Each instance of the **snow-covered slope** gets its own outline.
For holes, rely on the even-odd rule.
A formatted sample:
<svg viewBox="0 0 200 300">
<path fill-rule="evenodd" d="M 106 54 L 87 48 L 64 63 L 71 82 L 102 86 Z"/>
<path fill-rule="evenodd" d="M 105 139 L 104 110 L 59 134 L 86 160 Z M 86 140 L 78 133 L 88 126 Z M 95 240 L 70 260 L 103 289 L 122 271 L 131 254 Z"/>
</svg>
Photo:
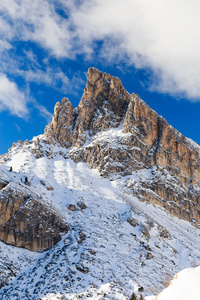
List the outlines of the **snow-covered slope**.
<svg viewBox="0 0 200 300">
<path fill-rule="evenodd" d="M 1 178 L 23 183 L 27 176 L 30 183 L 29 188 L 36 194 L 42 197 L 43 201 L 56 208 L 70 227 L 69 231 L 58 244 L 49 250 L 42 253 L 34 253 L 24 249 L 16 248 L 0 243 L 1 256 L 0 261 L 1 283 L 8 282 L 0 291 L 0 298 L 5 300 L 10 299 L 102 299 L 129 299 L 133 292 L 146 296 L 158 293 L 174 274 L 185 268 L 199 265 L 200 249 L 199 240 L 200 230 L 189 223 L 172 216 L 162 208 L 152 204 L 141 202 L 131 194 L 124 181 L 135 180 L 139 177 L 148 178 L 153 175 L 150 170 L 134 172 L 131 176 L 115 178 L 111 181 L 100 177 L 97 170 L 92 170 L 84 163 L 74 163 L 69 157 L 69 150 L 61 147 L 47 144 L 42 135 L 29 143 L 16 145 L 1 164 Z M 41 156 L 37 158 L 32 154 L 40 138 L 40 150 Z M 12 172 L 8 171 L 12 165 Z"/>
<path fill-rule="evenodd" d="M 200 297 L 200 284 L 199 286 L 200 278 L 200 267 L 195 267 L 197 268 L 189 268 L 182 271 L 177 274 L 169 284 L 169 286 L 165 289 L 156 297 L 154 296 L 146 297 L 146 300 L 180 300 L 199 299 Z"/>
</svg>

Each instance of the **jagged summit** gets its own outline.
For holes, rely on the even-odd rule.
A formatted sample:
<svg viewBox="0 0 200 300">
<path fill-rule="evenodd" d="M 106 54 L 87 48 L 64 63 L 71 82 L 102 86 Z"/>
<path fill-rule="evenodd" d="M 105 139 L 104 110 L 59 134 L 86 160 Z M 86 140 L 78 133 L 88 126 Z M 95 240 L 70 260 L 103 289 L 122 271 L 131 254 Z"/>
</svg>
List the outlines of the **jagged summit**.
<svg viewBox="0 0 200 300">
<path fill-rule="evenodd" d="M 77 108 L 73 109 L 72 105 L 68 99 L 64 98 L 61 104 L 58 102 L 55 107 L 52 123 L 45 128 L 45 135 L 47 135 L 51 142 L 58 141 L 63 146 L 67 148 L 71 146 L 75 147 L 82 146 L 86 141 L 88 136 L 92 136 L 98 132 L 112 127 L 115 128 L 119 126 L 125 114 L 128 105 L 130 101 L 130 96 L 127 91 L 123 87 L 119 78 L 114 77 L 108 74 L 101 72 L 95 68 L 89 68 L 87 75 L 87 83 L 83 95 Z"/>
<path fill-rule="evenodd" d="M 73 108 L 68 98 L 63 98 L 62 102 L 56 104 L 52 122 L 45 128 L 45 133 L 29 141 L 14 143 L 12 148 L 0 160 L 0 283 L 0 299 L 6 299 L 89 299 L 93 300 L 110 299 L 130 299 L 133 291 L 139 299 L 139 294 L 149 295 L 161 289 L 171 276 L 184 268 L 194 266 L 200 259 L 199 235 L 200 231 L 200 147 L 186 138 L 169 124 L 134 93 L 131 95 L 124 89 L 120 80 L 94 68 L 90 68 L 87 75 L 88 80 L 83 95 L 77 108 Z"/>
<path fill-rule="evenodd" d="M 198 148 L 169 124 L 134 93 L 131 95 L 124 89 L 121 80 L 94 68 L 89 68 L 87 75 L 87 84 L 78 107 L 74 109 L 68 99 L 64 98 L 61 103 L 56 104 L 52 122 L 45 128 L 45 136 L 53 143 L 58 142 L 63 146 L 67 148 L 73 147 L 69 155 L 75 162 L 84 161 L 92 168 L 97 168 L 102 176 L 111 177 L 116 174 L 124 176 L 131 175 L 133 171 L 156 168 L 156 176 L 147 181 L 140 180 L 140 185 L 132 185 L 133 192 L 143 200 L 151 201 L 164 207 L 172 213 L 195 224 L 200 222 L 199 197 L 200 185 L 199 181 L 200 173 L 200 152 Z"/>
<path fill-rule="evenodd" d="M 101 176 L 112 179 L 119 176 L 126 178 L 124 185 L 136 196 L 141 200 L 158 204 L 180 218 L 190 221 L 195 227 L 200 225 L 200 185 L 199 181 L 200 173 L 200 148 L 167 123 L 165 119 L 159 115 L 134 93 L 130 95 L 124 88 L 119 78 L 100 71 L 95 68 L 89 68 L 87 75 L 87 83 L 78 107 L 74 109 L 68 98 L 63 98 L 61 103 L 57 102 L 55 106 L 52 122 L 46 127 L 42 141 L 52 146 L 48 151 L 46 146 L 42 146 L 38 137 L 31 148 L 26 141 L 24 145 L 20 142 L 20 146 L 27 148 L 38 158 L 45 155 L 49 158 L 55 158 L 55 143 L 69 150 L 63 157 L 69 157 L 76 162 L 85 162 L 89 167 L 98 169 Z M 4 157 L 5 160 L 12 152 Z M 137 174 L 136 178 L 132 174 Z"/>
</svg>

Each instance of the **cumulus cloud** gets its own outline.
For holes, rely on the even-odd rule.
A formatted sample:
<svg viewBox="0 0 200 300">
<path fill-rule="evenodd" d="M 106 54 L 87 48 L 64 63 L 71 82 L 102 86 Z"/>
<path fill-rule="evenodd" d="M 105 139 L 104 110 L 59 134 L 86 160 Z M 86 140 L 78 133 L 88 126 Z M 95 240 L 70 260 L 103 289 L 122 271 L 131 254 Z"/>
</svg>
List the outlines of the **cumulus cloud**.
<svg viewBox="0 0 200 300">
<path fill-rule="evenodd" d="M 4 18 L 0 19 L 2 22 L 6 23 L 7 27 L 7 33 L 10 34 L 5 38 L 11 41 L 14 36 L 15 40 L 28 41 L 32 41 L 38 43 L 42 47 L 50 51 L 54 55 L 58 57 L 66 57 L 69 55 L 71 55 L 69 51 L 71 46 L 69 39 L 71 39 L 71 35 L 69 33 L 69 23 L 67 19 L 63 18 L 60 14 L 56 13 L 56 8 L 57 6 L 55 1 L 39 0 L 35 0 L 33 1 L 29 0 L 25 1 L 21 0 L 2 0 L 0 5 L 0 9 L 6 17 L 4 21 Z M 9 27 L 13 29 L 9 31 Z"/>
<path fill-rule="evenodd" d="M 117 60 L 125 62 L 129 65 L 133 65 L 137 68 L 148 68 L 152 74 L 150 88 L 164 93 L 181 94 L 194 101 L 200 100 L 200 89 L 199 85 L 200 77 L 200 40 L 199 36 L 200 20 L 199 16 L 200 2 L 193 0 L 189 1 L 185 0 L 123 0 L 84 0 L 80 1 L 60 0 L 29 0 L 25 1 L 19 0 L 1 0 L 0 9 L 5 18 L 0 18 L 0 35 L 2 39 L 0 50 L 11 49 L 13 41 L 32 41 L 57 59 L 75 59 L 77 54 L 83 54 L 93 60 L 98 58 L 96 54 L 97 42 L 101 41 L 102 46 L 98 50 L 98 54 L 110 63 Z M 44 75 L 38 66 L 38 70 L 31 69 L 24 73 L 25 79 L 29 81 L 33 80 L 38 81 L 43 76 L 46 83 L 51 83 L 51 72 L 47 68 Z M 62 86 L 68 86 L 68 80 L 61 70 L 56 77 L 66 83 Z M 29 53 L 30 61 L 35 59 L 33 54 Z"/>
<path fill-rule="evenodd" d="M 44 118 L 45 118 L 47 122 L 50 122 L 52 118 L 52 114 L 42 105 L 35 100 L 37 99 L 35 99 L 29 95 L 29 91 L 21 91 L 16 84 L 16 83 L 8 79 L 5 74 L 0 73 L 0 112 L 5 111 L 7 111 L 12 115 L 28 120 L 30 115 L 30 109 L 31 107 L 38 110 L 40 115 Z"/>
<path fill-rule="evenodd" d="M 4 74 L 0 74 L 0 111 L 4 111 L 5 110 L 9 111 L 12 115 L 15 115 L 19 117 L 25 117 L 28 115 L 28 111 L 25 94 L 21 91 L 18 88 L 16 84 L 8 79 Z"/>
<path fill-rule="evenodd" d="M 110 48 L 109 56 L 116 55 L 116 51 L 128 55 L 129 62 L 140 68 L 150 68 L 154 74 L 154 78 L 153 87 L 159 91 L 175 93 L 185 93 L 189 98 L 193 99 L 200 98 L 200 90 L 199 86 L 200 76 L 200 42 L 199 33 L 200 21 L 199 16 L 200 2 L 193 0 L 189 2 L 185 0 L 171 0 L 167 1 L 161 0 L 126 0 L 122 1 L 118 0 L 91 0 L 83 2 L 79 9 L 75 6 L 72 10 L 72 16 L 74 24 L 76 24 L 78 33 L 83 42 L 85 42 L 93 47 L 92 43 L 96 40 L 104 40 L 109 39 L 113 47 L 107 47 L 106 52 Z"/>
</svg>

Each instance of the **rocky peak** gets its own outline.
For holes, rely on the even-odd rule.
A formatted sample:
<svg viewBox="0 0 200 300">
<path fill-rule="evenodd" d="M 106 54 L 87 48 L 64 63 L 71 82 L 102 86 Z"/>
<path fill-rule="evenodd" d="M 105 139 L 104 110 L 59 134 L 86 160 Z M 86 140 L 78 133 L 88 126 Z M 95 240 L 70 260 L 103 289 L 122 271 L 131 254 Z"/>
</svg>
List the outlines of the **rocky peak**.
<svg viewBox="0 0 200 300">
<path fill-rule="evenodd" d="M 72 135 L 71 120 L 73 111 L 73 107 L 71 103 L 68 98 L 63 98 L 61 103 L 59 102 L 56 103 L 52 120 L 52 123 L 45 127 L 45 133 L 48 137 L 51 143 L 53 143 L 53 144 L 57 141 L 59 141 L 62 145 L 66 147 L 70 147 L 71 145 L 71 133 Z"/>
<path fill-rule="evenodd" d="M 137 136 L 147 145 L 151 147 L 155 142 L 158 136 L 159 127 L 158 124 L 160 119 L 162 119 L 164 123 L 166 121 L 153 110 L 137 95 L 133 93 L 127 109 L 123 126 L 123 132 L 127 133 L 128 132 Z"/>
<path fill-rule="evenodd" d="M 71 146 L 76 147 L 81 146 L 86 142 L 87 136 L 92 136 L 98 132 L 113 127 L 115 128 L 119 126 L 125 114 L 128 104 L 130 100 L 130 96 L 127 91 L 123 88 L 122 84 L 119 78 L 114 77 L 106 73 L 101 72 L 95 68 L 89 68 L 87 75 L 87 82 L 80 102 L 77 108 L 73 109 L 72 105 L 68 99 L 64 98 L 61 104 L 58 102 L 55 107 L 52 123 L 47 126 L 45 130 L 45 135 L 47 135 L 51 142 L 58 142 L 67 148 Z"/>
<path fill-rule="evenodd" d="M 120 80 L 108 74 L 101 72 L 94 68 L 89 68 L 87 75 L 87 83 L 82 97 L 78 106 L 75 110 L 67 99 L 56 105 L 52 123 L 46 127 L 45 132 L 49 139 L 56 141 L 67 148 L 74 147 L 68 154 L 75 162 L 84 161 L 92 168 L 97 168 L 102 176 L 111 177 L 116 174 L 123 176 L 132 175 L 133 171 L 146 172 L 145 170 L 152 170 L 153 174 L 148 180 L 138 179 L 138 182 L 127 184 L 135 195 L 144 201 L 150 201 L 163 206 L 172 213 L 195 224 L 200 224 L 200 209 L 199 205 L 200 193 L 199 177 L 200 173 L 200 148 L 195 146 L 186 138 L 153 110 L 136 94 L 131 95 L 124 89 Z M 89 144 L 84 146 L 87 139 Z"/>
</svg>

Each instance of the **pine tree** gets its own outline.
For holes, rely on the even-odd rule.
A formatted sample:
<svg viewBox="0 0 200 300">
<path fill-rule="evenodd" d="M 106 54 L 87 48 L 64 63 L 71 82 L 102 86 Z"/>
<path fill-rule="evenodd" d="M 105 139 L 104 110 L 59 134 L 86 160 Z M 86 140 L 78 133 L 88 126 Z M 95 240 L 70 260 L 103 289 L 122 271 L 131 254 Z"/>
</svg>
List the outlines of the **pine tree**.
<svg viewBox="0 0 200 300">
<path fill-rule="evenodd" d="M 130 299 L 131 300 L 137 300 L 137 298 L 134 293 L 133 293 Z"/>
</svg>

